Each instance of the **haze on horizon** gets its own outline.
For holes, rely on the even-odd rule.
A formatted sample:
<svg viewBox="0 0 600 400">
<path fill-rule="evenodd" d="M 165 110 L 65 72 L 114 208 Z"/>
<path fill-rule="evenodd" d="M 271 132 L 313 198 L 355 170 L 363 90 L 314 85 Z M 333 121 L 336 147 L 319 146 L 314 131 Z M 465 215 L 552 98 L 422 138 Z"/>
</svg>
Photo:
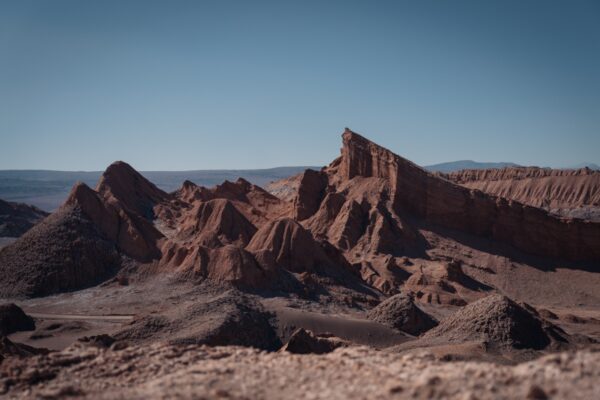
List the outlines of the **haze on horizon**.
<svg viewBox="0 0 600 400">
<path fill-rule="evenodd" d="M 340 135 L 345 126 L 421 165 L 457 160 L 508 161 L 520 164 L 562 167 L 588 162 L 600 164 L 600 3 L 595 1 L 471 1 L 371 2 L 363 1 L 299 2 L 277 1 L 106 1 L 98 2 L 25 0 L 0 3 L 0 169 L 102 170 L 114 160 L 125 160 L 139 170 L 245 169 L 295 165 L 325 165 L 339 154 Z"/>
</svg>

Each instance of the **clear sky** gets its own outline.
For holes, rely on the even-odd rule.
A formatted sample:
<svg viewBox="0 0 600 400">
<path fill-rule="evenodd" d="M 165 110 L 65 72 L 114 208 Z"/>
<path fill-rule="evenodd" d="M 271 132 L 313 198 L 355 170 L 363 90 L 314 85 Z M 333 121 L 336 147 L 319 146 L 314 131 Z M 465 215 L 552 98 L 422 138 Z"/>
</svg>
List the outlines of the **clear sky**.
<svg viewBox="0 0 600 400">
<path fill-rule="evenodd" d="M 600 163 L 600 1 L 585 1 L 365 1 L 160 1 L 0 0 L 0 169 L 100 170 L 119 158 L 142 170 L 172 170 L 226 168 L 258 168 L 289 165 L 324 165 L 339 154 L 340 135 L 346 126 L 422 165 L 469 158 L 479 161 L 510 161 L 530 165 L 565 166 L 585 161 Z"/>
</svg>

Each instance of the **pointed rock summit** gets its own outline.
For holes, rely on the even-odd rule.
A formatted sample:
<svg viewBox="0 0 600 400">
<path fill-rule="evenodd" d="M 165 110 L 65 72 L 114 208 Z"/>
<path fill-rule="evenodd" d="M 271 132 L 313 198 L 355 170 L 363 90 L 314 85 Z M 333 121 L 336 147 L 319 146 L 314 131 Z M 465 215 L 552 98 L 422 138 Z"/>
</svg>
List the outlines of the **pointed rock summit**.
<svg viewBox="0 0 600 400">
<path fill-rule="evenodd" d="M 398 162 L 400 158 L 390 151 L 372 142 L 347 128 L 342 135 L 343 143 L 340 168 L 339 173 L 343 180 L 348 180 L 358 176 L 383 178 L 392 180 L 396 178 L 395 174 L 398 168 Z"/>
<path fill-rule="evenodd" d="M 154 217 L 153 206 L 169 198 L 168 194 L 158 188 L 128 164 L 122 161 L 116 161 L 107 168 L 101 177 L 95 190 L 108 201 L 118 201 L 121 205 L 130 210 L 143 217 L 151 219 Z"/>
<path fill-rule="evenodd" d="M 193 211 L 194 218 L 186 220 L 182 228 L 182 236 L 193 237 L 195 242 L 208 247 L 217 247 L 227 244 L 236 243 L 242 245 L 247 245 L 256 231 L 254 225 L 248 221 L 244 215 L 235 207 L 231 201 L 224 199 L 216 199 L 199 203 Z"/>
</svg>

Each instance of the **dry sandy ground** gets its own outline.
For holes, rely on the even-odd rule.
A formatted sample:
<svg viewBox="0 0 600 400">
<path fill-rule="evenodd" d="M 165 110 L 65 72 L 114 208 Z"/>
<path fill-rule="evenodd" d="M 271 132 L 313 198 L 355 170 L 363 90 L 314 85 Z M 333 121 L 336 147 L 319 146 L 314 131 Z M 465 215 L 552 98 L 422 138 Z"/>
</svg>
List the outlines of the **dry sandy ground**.
<svg viewBox="0 0 600 400">
<path fill-rule="evenodd" d="M 400 355 L 364 347 L 343 348 L 326 355 L 294 355 L 286 353 L 268 353 L 248 348 L 236 347 L 177 346 L 155 344 L 148 346 L 127 348 L 119 350 L 103 350 L 92 347 L 73 346 L 61 352 L 0 365 L 0 392 L 11 398 L 59 398 L 69 396 L 108 399 L 149 399 L 166 398 L 199 399 L 227 398 L 234 399 L 373 399 L 411 398 L 416 399 L 589 399 L 600 398 L 600 352 L 595 350 L 549 355 L 533 361 L 513 366 L 505 366 L 480 362 L 446 362 L 437 360 L 427 352 Z"/>
</svg>

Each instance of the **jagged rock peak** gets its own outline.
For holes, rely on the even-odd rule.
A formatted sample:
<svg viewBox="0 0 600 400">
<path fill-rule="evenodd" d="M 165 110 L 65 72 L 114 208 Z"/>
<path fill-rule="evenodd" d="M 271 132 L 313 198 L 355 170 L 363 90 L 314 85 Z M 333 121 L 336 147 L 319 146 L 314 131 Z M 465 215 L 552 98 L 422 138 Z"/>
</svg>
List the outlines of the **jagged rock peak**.
<svg viewBox="0 0 600 400">
<path fill-rule="evenodd" d="M 347 128 L 342 135 L 343 143 L 339 171 L 341 178 L 345 180 L 354 178 L 356 176 L 387 178 L 387 179 L 396 177 L 399 162 L 406 163 L 418 168 L 415 164 L 398 156 L 391 151 L 374 143 L 357 133 Z"/>
<path fill-rule="evenodd" d="M 86 184 L 83 182 L 79 181 L 74 184 L 65 202 L 62 207 L 75 206 L 85 207 L 91 202 L 97 202 L 98 198 L 97 193 Z"/>
<path fill-rule="evenodd" d="M 118 200 L 129 209 L 145 217 L 152 217 L 152 207 L 156 204 L 167 199 L 169 195 L 157 187 L 128 164 L 122 161 L 116 161 L 107 168 L 100 179 L 97 186 L 96 191 L 106 198 L 113 197 Z"/>
<path fill-rule="evenodd" d="M 189 180 L 184 180 L 183 185 L 182 183 L 182 188 L 189 189 L 198 187 L 198 185 L 193 182 Z"/>
</svg>

